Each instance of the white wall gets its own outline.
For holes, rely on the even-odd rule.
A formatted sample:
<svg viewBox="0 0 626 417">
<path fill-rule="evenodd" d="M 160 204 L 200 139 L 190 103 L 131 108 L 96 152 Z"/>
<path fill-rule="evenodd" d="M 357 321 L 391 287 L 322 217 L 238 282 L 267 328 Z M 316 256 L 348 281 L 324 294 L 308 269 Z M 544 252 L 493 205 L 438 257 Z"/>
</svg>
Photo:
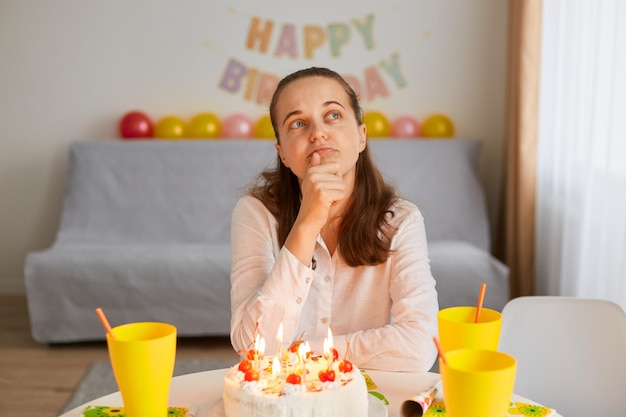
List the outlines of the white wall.
<svg viewBox="0 0 626 417">
<path fill-rule="evenodd" d="M 367 70 L 379 76 L 388 95 L 362 93 L 364 110 L 380 110 L 390 118 L 408 114 L 422 120 L 433 112 L 444 112 L 456 122 L 457 136 L 480 138 L 486 143 L 479 172 L 487 190 L 490 214 L 495 225 L 499 203 L 505 123 L 507 4 L 506 0 L 399 0 L 387 2 L 368 0 L 357 3 L 320 0 L 313 2 L 239 0 L 217 5 L 211 0 L 118 0 L 86 2 L 81 0 L 0 0 L 0 293 L 23 292 L 23 264 L 26 252 L 44 249 L 53 242 L 59 220 L 67 162 L 67 144 L 77 140 L 95 140 L 117 136 L 117 121 L 127 110 L 140 109 L 156 120 L 171 113 L 185 119 L 207 110 L 222 117 L 238 111 L 257 119 L 268 108 L 247 95 L 244 87 L 231 93 L 219 85 L 233 59 L 258 73 L 279 78 L 295 69 L 310 66 L 327 66 L 365 82 Z M 267 53 L 246 49 L 246 38 L 254 17 L 274 24 Z M 326 34 L 325 42 L 307 59 L 304 44 L 307 25 Z M 346 29 L 350 40 L 343 45 L 339 37 L 330 38 L 330 27 Z M 399 73 L 392 77 L 379 62 L 391 62 L 394 55 Z M 276 56 L 276 52 L 289 50 L 289 44 L 279 42 L 295 39 L 294 56 Z M 370 39 L 360 34 L 355 21 L 365 24 L 370 18 Z M 331 46 L 342 46 L 334 57 Z M 293 37 L 280 36 L 293 28 Z"/>
</svg>

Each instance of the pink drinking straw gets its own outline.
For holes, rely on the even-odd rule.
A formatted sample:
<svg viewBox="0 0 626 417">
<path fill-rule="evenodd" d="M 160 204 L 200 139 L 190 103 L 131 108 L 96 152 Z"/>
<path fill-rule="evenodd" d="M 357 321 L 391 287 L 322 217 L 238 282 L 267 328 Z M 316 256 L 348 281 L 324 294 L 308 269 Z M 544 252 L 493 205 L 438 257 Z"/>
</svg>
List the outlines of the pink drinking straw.
<svg viewBox="0 0 626 417">
<path fill-rule="evenodd" d="M 436 336 L 432 338 L 437 348 L 438 352 L 439 355 L 445 365 L 449 364 L 448 363 L 442 348 Z"/>
<path fill-rule="evenodd" d="M 103 311 L 99 306 L 95 311 L 99 318 L 103 326 L 107 332 L 111 337 L 111 338 L 115 340 L 115 336 L 114 335 L 111 327 Z"/>
<path fill-rule="evenodd" d="M 483 282 L 481 285 L 478 301 L 477 306 L 475 318 L 474 322 L 477 323 L 479 322 L 480 315 L 484 300 L 486 288 L 486 283 Z"/>
</svg>

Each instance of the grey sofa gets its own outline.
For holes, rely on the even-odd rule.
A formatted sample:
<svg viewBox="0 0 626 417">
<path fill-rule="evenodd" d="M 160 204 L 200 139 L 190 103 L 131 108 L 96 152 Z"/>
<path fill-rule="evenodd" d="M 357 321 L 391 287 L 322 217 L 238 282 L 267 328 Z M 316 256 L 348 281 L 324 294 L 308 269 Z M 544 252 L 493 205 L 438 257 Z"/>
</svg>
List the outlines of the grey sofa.
<svg viewBox="0 0 626 417">
<path fill-rule="evenodd" d="M 230 215 L 235 202 L 260 170 L 276 160 L 273 141 L 259 140 L 153 141 L 122 141 L 111 139 L 71 144 L 67 184 L 59 230 L 50 248 L 28 254 L 25 263 L 25 283 L 33 338 L 41 343 L 58 343 L 104 339 L 104 332 L 93 309 L 102 307 L 112 325 L 133 321 L 154 320 L 173 323 L 181 336 L 228 335 L 229 329 Z M 433 274 L 437 281 L 441 307 L 475 303 L 481 281 L 488 284 L 485 306 L 501 310 L 508 299 L 508 269 L 489 254 L 489 230 L 483 191 L 474 173 L 482 142 L 460 139 L 441 140 L 375 139 L 368 142 L 380 168 L 405 197 L 421 207 L 426 221 Z"/>
</svg>

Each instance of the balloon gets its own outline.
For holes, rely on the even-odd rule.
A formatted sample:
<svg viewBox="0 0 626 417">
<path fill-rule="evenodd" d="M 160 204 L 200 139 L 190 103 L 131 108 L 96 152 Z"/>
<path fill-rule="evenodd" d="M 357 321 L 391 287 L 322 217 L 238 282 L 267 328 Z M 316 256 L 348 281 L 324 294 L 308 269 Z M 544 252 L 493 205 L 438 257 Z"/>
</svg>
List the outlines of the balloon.
<svg viewBox="0 0 626 417">
<path fill-rule="evenodd" d="M 255 138 L 271 139 L 275 139 L 274 129 L 271 123 L 271 119 L 269 115 L 265 115 L 258 119 L 255 125 L 254 134 Z"/>
<path fill-rule="evenodd" d="M 422 133 L 421 131 L 423 137 L 436 138 L 452 137 L 455 133 L 455 128 L 453 123 L 451 119 L 447 116 L 443 114 L 434 114 L 425 119 L 422 126 Z"/>
<path fill-rule="evenodd" d="M 367 127 L 367 137 L 388 137 L 390 134 L 390 124 L 387 118 L 383 113 L 375 111 L 365 113 L 363 120 Z"/>
<path fill-rule="evenodd" d="M 154 135 L 156 139 L 181 139 L 184 135 L 184 122 L 180 118 L 173 116 L 166 116 L 158 121 L 155 127 L 154 131 Z"/>
<path fill-rule="evenodd" d="M 253 129 L 252 122 L 246 116 L 242 114 L 237 113 L 229 116 L 223 120 L 221 128 L 222 128 L 222 136 L 226 138 L 247 138 L 252 137 L 253 133 Z"/>
<path fill-rule="evenodd" d="M 185 128 L 185 135 L 190 138 L 217 138 L 220 134 L 220 123 L 219 119 L 215 114 L 209 113 L 200 113 L 191 119 Z"/>
<path fill-rule="evenodd" d="M 140 111 L 132 111 L 125 114 L 120 120 L 118 125 L 120 136 L 126 139 L 142 139 L 151 138 L 153 134 L 153 124 L 149 117 Z"/>
<path fill-rule="evenodd" d="M 418 122 L 413 118 L 409 116 L 400 116 L 394 120 L 391 126 L 391 135 L 394 137 L 405 138 L 418 137 L 420 132 L 420 126 Z"/>
</svg>

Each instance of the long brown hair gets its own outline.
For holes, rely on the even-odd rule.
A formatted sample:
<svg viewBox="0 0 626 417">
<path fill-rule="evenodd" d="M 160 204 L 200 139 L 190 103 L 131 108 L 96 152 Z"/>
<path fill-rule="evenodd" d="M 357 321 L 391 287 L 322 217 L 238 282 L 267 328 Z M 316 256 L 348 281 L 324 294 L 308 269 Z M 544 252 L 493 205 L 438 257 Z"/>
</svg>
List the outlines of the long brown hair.
<svg viewBox="0 0 626 417">
<path fill-rule="evenodd" d="M 393 232 L 389 224 L 389 217 L 393 216 L 392 207 L 398 197 L 394 188 L 385 182 L 381 174 L 374 164 L 367 145 L 359 155 L 356 165 L 354 190 L 345 208 L 339 228 L 339 246 L 340 252 L 347 264 L 354 267 L 364 265 L 374 265 L 385 262 L 390 253 L 391 236 Z M 283 245 L 294 224 L 300 208 L 301 194 L 298 178 L 282 162 L 278 155 L 276 166 L 261 173 L 257 183 L 250 189 L 250 194 L 261 200 L 277 220 L 279 244 Z M 326 68 L 313 67 L 292 73 L 280 81 L 273 95 L 270 107 L 270 115 L 276 138 L 280 144 L 276 119 L 276 106 L 280 95 L 285 87 L 292 82 L 302 78 L 320 76 L 336 80 L 342 85 L 348 96 L 358 124 L 362 124 L 362 111 L 356 94 L 350 85 L 338 73 Z"/>
</svg>

